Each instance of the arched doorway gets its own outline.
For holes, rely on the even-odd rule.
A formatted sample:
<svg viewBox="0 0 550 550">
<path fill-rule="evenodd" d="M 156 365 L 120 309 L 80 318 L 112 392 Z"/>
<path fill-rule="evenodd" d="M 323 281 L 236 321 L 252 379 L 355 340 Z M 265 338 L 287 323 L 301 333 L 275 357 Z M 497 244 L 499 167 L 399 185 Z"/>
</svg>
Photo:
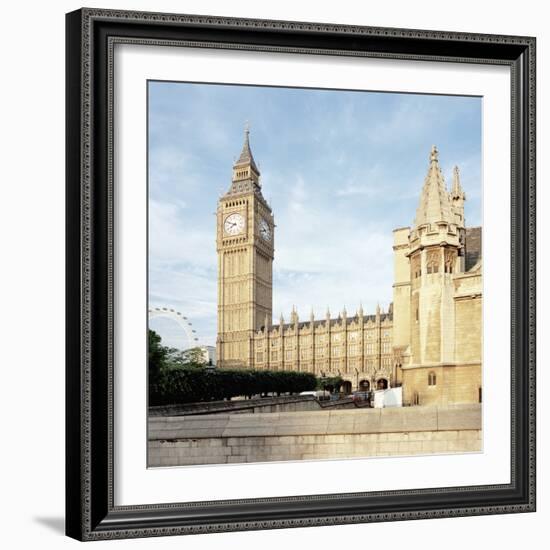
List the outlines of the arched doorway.
<svg viewBox="0 0 550 550">
<path fill-rule="evenodd" d="M 389 384 L 388 385 L 388 380 L 385 378 L 381 378 L 377 380 L 376 386 L 378 390 L 380 390 L 387 389 Z"/>
<path fill-rule="evenodd" d="M 369 391 L 370 389 L 370 384 L 369 380 L 361 380 L 358 387 L 359 391 Z"/>
<path fill-rule="evenodd" d="M 350 381 L 344 381 L 342 384 L 342 392 L 347 395 L 351 393 L 352 391 L 352 385 Z"/>
</svg>

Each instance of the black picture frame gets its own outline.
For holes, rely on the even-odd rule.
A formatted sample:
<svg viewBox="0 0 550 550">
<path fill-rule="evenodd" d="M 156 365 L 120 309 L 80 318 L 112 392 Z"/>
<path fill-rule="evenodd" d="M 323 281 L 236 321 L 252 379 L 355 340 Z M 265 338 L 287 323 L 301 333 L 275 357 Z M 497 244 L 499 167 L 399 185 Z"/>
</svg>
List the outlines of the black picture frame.
<svg viewBox="0 0 550 550">
<path fill-rule="evenodd" d="M 263 20 L 90 9 L 82 9 L 66 15 L 66 229 L 66 534 L 80 540 L 90 540 L 310 526 L 535 511 L 535 52 L 535 38 Z M 112 52 L 115 42 L 180 45 L 199 42 L 207 47 L 293 52 L 342 56 L 353 55 L 398 59 L 508 65 L 512 74 L 511 145 L 512 160 L 511 313 L 511 483 L 502 485 L 321 495 L 172 504 L 145 503 L 135 506 L 116 507 L 113 498 L 113 257 L 113 251 Z"/>
</svg>

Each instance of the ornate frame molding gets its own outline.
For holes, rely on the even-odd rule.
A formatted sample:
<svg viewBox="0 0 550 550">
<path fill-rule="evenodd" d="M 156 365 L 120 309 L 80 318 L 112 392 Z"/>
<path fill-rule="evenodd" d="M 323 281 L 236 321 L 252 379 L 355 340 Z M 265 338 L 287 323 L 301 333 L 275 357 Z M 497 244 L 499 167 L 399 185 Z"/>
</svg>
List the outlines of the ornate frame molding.
<svg viewBox="0 0 550 550">
<path fill-rule="evenodd" d="M 82 9 L 67 15 L 67 475 L 67 534 L 80 540 L 92 540 L 260 529 L 266 529 L 535 511 L 535 500 L 535 38 L 281 21 L 91 9 Z M 113 50 L 116 43 L 247 50 L 322 55 L 380 57 L 397 59 L 507 65 L 511 67 L 512 91 L 512 386 L 511 405 L 512 423 L 511 484 L 503 485 L 273 498 L 115 507 L 113 497 L 113 182 Z"/>
</svg>

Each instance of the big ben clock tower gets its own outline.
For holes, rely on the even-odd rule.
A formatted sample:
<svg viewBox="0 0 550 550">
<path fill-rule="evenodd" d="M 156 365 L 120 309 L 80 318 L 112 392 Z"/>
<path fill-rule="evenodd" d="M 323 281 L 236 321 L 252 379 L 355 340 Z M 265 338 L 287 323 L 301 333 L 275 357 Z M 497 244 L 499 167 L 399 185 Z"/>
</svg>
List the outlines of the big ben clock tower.
<svg viewBox="0 0 550 550">
<path fill-rule="evenodd" d="M 249 128 L 245 132 L 243 149 L 233 168 L 231 188 L 219 199 L 217 211 L 218 296 L 218 318 L 217 363 L 220 368 L 249 368 L 253 366 L 252 336 L 254 332 L 272 321 L 272 267 L 274 255 L 274 221 L 272 211 L 262 195 L 260 181 L 260 172 L 254 160 L 249 144 Z"/>
</svg>

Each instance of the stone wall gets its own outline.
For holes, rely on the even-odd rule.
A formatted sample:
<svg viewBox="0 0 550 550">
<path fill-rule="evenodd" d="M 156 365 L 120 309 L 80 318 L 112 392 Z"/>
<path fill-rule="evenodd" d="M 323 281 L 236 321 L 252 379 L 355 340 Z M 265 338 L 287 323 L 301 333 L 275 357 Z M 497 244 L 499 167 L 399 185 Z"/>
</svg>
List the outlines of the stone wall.
<svg viewBox="0 0 550 550">
<path fill-rule="evenodd" d="M 481 405 L 452 405 L 444 407 L 409 407 L 390 409 L 363 409 L 294 413 L 222 414 L 180 417 L 150 417 L 149 422 L 148 466 L 152 467 L 186 465 L 232 463 L 383 456 L 481 451 Z"/>
<path fill-rule="evenodd" d="M 404 393 L 403 400 L 405 404 L 414 402 L 414 393 L 420 406 L 425 406 L 439 404 L 444 406 L 449 403 L 460 404 L 475 403 L 480 401 L 481 375 L 481 363 L 464 364 L 409 368 L 403 367 L 403 383 Z M 435 375 L 435 385 L 429 385 L 430 374 Z"/>
<path fill-rule="evenodd" d="M 269 397 L 250 399 L 240 399 L 220 401 L 216 401 L 149 407 L 149 416 L 176 416 L 199 415 L 219 413 L 263 413 L 286 412 L 313 411 L 321 408 L 319 401 L 314 396 L 308 395 L 300 396 L 294 395 L 289 396 Z"/>
</svg>

